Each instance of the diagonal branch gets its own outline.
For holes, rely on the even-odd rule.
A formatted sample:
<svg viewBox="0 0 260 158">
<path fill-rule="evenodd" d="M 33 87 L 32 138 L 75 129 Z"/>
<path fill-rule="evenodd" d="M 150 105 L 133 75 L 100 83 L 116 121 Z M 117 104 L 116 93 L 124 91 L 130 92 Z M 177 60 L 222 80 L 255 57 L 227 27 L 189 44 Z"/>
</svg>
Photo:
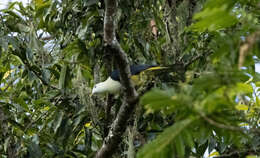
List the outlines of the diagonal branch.
<svg viewBox="0 0 260 158">
<path fill-rule="evenodd" d="M 128 119 L 131 117 L 139 98 L 133 84 L 130 79 L 130 71 L 129 62 L 126 54 L 121 47 L 115 36 L 115 20 L 117 8 L 117 0 L 106 0 L 105 16 L 104 21 L 104 40 L 108 49 L 111 49 L 113 53 L 113 57 L 117 60 L 117 64 L 120 74 L 120 81 L 123 86 L 124 90 L 124 100 L 116 117 L 116 118 L 112 124 L 111 128 L 107 137 L 106 137 L 100 150 L 97 152 L 96 157 L 97 158 L 111 157 L 117 147 L 122 140 L 122 136 L 126 129 Z"/>
<path fill-rule="evenodd" d="M 207 57 L 213 53 L 213 51 L 208 51 L 210 52 L 203 53 L 199 55 L 195 56 L 186 63 L 184 65 L 185 68 L 187 68 L 193 63 L 202 58 L 206 58 Z"/>
</svg>

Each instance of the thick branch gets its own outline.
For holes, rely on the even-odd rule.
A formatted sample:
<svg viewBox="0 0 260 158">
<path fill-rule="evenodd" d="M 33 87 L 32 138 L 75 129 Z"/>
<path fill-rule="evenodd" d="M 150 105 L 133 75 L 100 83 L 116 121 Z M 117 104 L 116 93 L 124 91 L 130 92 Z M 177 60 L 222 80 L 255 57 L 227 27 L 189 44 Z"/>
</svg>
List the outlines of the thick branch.
<svg viewBox="0 0 260 158">
<path fill-rule="evenodd" d="M 128 119 L 132 116 L 135 106 L 138 101 L 138 95 L 130 79 L 130 69 L 128 60 L 127 56 L 116 39 L 115 34 L 115 21 L 114 23 L 117 7 L 117 0 L 106 0 L 106 5 L 104 25 L 104 39 L 108 48 L 112 50 L 114 58 L 117 59 L 117 64 L 120 74 L 120 81 L 123 86 L 124 90 L 124 98 L 123 105 L 121 105 L 120 109 L 112 125 L 108 135 L 105 139 L 101 149 L 97 152 L 96 157 L 97 158 L 111 157 L 118 145 L 121 141 L 122 136 L 125 131 L 127 124 Z"/>
<path fill-rule="evenodd" d="M 108 134 L 110 126 L 113 116 L 111 114 L 111 109 L 114 103 L 113 95 L 109 94 L 108 96 L 107 94 L 107 98 L 105 108 L 105 117 L 103 129 L 104 131 L 104 136 L 105 138 Z M 113 59 L 111 55 L 111 53 L 114 53 L 109 49 L 105 49 L 105 53 L 103 57 L 103 61 L 107 71 L 107 75 L 111 74 L 113 67 L 114 63 L 113 65 Z"/>
<path fill-rule="evenodd" d="M 106 0 L 105 3 L 106 4 L 105 9 L 104 26 L 104 42 L 105 40 L 106 44 L 111 45 L 113 40 L 116 40 L 115 35 L 115 19 L 117 7 L 117 1 L 115 0 L 109 0 L 111 1 Z"/>
</svg>

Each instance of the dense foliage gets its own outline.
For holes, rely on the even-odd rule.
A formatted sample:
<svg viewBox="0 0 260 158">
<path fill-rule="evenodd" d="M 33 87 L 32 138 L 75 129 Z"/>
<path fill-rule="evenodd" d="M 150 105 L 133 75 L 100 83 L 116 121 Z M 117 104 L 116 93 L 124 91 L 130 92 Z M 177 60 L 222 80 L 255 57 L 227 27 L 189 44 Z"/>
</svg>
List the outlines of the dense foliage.
<svg viewBox="0 0 260 158">
<path fill-rule="evenodd" d="M 128 127 L 114 157 L 144 158 L 173 157 L 201 157 L 205 155 L 229 157 L 255 157 L 247 155 L 260 155 L 260 131 L 259 127 L 260 115 L 260 74 L 255 71 L 256 64 L 260 62 L 260 2 L 256 0 L 143 0 L 136 1 L 130 0 L 120 0 L 118 4 L 116 19 L 116 35 L 121 46 L 127 54 L 131 64 L 155 64 L 172 67 L 172 71 L 155 74 L 147 74 L 153 78 L 149 79 L 141 74 L 142 80 L 136 91 L 142 96 L 133 116 L 128 123 Z M 90 97 L 91 89 L 96 82 L 103 81 L 116 66 L 117 59 L 112 58 L 111 53 L 104 48 L 103 34 L 105 2 L 101 0 L 36 0 L 25 6 L 19 2 L 10 3 L 8 7 L 0 11 L 0 83 L 0 157 L 94 157 L 96 152 L 101 148 L 103 142 L 124 98 L 119 95 L 94 96 Z"/>
</svg>

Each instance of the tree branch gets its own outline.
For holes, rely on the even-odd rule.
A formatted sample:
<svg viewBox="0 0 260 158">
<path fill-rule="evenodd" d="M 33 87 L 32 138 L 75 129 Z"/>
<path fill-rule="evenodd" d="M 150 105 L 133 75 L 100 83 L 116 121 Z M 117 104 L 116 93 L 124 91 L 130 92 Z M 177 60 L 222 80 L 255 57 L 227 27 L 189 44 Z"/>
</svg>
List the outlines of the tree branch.
<svg viewBox="0 0 260 158">
<path fill-rule="evenodd" d="M 139 98 L 133 84 L 130 79 L 131 74 L 130 73 L 130 68 L 128 59 L 126 54 L 121 47 L 116 38 L 115 33 L 115 19 L 117 8 L 117 0 L 106 0 L 105 16 L 104 21 L 104 40 L 108 48 L 112 50 L 113 54 L 112 54 L 115 59 L 117 59 L 117 64 L 120 74 L 120 79 L 122 86 L 123 84 L 124 96 L 123 105 L 121 105 L 120 109 L 112 125 L 108 135 L 105 139 L 101 148 L 96 154 L 96 158 L 111 157 L 119 143 L 121 142 L 122 136 L 126 129 L 128 119 L 131 117 Z"/>
<path fill-rule="evenodd" d="M 195 56 L 183 66 L 186 68 L 188 68 L 191 64 L 200 59 L 204 57 L 206 57 L 212 54 L 214 52 L 212 51 L 208 51 L 210 52 L 200 54 L 200 55 Z"/>
<path fill-rule="evenodd" d="M 106 102 L 105 107 L 105 117 L 104 124 L 103 129 L 104 127 L 104 136 L 105 138 L 108 134 L 112 119 L 113 118 L 114 118 L 111 113 L 111 109 L 114 103 L 113 95 L 109 94 L 108 93 Z M 110 49 L 107 49 L 107 47 L 105 47 L 105 53 L 102 60 L 103 61 L 107 71 L 107 75 L 110 75 L 112 71 L 115 64 L 114 64 L 113 60 L 113 56 L 111 56 L 111 52 L 112 53 Z"/>
</svg>

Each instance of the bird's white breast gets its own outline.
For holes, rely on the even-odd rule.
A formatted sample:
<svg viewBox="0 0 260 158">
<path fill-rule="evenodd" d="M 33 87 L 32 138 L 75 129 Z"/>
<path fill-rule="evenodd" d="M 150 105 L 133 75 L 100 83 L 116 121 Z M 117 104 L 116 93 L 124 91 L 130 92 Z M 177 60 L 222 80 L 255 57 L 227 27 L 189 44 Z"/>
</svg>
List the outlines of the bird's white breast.
<svg viewBox="0 0 260 158">
<path fill-rule="evenodd" d="M 120 91 L 118 90 L 120 90 L 122 86 L 120 82 L 118 81 L 113 80 L 110 76 L 104 83 L 106 88 L 109 93 L 116 93 Z"/>
</svg>

